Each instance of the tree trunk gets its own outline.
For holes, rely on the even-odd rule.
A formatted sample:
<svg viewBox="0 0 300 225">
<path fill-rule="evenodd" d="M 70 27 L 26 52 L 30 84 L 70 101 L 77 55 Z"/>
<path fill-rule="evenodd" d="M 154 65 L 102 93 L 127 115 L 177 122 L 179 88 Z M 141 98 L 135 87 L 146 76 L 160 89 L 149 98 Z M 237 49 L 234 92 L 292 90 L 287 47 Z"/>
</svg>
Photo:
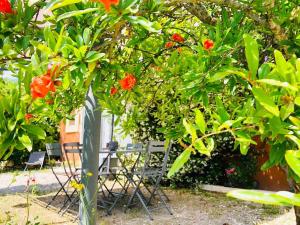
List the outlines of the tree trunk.
<svg viewBox="0 0 300 225">
<path fill-rule="evenodd" d="M 83 193 L 81 195 L 79 225 L 96 225 L 97 223 L 96 219 L 97 211 L 97 195 L 98 187 L 97 189 L 98 179 L 99 150 L 100 148 L 101 116 L 101 112 L 96 98 L 93 94 L 91 86 L 86 97 L 85 107 L 84 124 L 83 152 L 82 160 L 82 182 L 84 185 Z M 91 172 L 91 176 L 86 175 Z"/>
</svg>

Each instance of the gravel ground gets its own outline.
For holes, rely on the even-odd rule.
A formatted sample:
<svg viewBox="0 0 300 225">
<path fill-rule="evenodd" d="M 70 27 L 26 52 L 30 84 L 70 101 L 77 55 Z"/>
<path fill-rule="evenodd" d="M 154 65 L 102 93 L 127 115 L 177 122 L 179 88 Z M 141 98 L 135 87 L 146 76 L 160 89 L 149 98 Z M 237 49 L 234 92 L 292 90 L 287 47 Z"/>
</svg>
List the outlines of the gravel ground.
<svg viewBox="0 0 300 225">
<path fill-rule="evenodd" d="M 98 217 L 99 225 L 141 225 L 145 224 L 154 225 L 158 224 L 167 225 L 226 225 L 295 225 L 295 217 L 291 208 L 267 206 L 231 199 L 225 196 L 225 194 L 206 191 L 172 190 L 168 188 L 167 193 L 170 199 L 170 205 L 174 215 L 170 215 L 165 209 L 161 209 L 153 211 L 154 221 L 150 221 L 142 207 L 140 205 L 132 208 L 125 215 L 121 202 L 113 211 L 112 216 L 106 216 L 103 210 L 98 210 Z M 64 218 L 57 213 L 59 206 L 63 200 L 62 198 L 56 201 L 51 209 L 45 209 L 45 206 L 56 192 L 52 192 L 59 187 L 55 178 L 52 174 L 51 170 L 35 170 L 30 172 L 20 172 L 19 174 L 11 173 L 0 174 L 0 212 L 0 224 L 10 224 L 5 220 L 10 216 L 15 223 L 11 225 L 23 225 L 26 214 L 26 194 L 23 192 L 26 191 L 28 178 L 34 178 L 36 189 L 39 194 L 30 196 L 30 217 L 32 221 L 36 216 L 41 224 L 55 224 L 72 225 L 78 223 L 73 221 L 77 214 L 67 214 Z M 60 177 L 62 180 L 66 177 Z"/>
<path fill-rule="evenodd" d="M 185 190 L 167 190 L 167 193 L 170 198 L 170 205 L 174 215 L 169 215 L 167 211 L 163 209 L 153 211 L 154 220 L 150 221 L 141 206 L 137 206 L 124 213 L 121 205 L 117 206 L 113 211 L 112 216 L 105 216 L 104 210 L 98 210 L 98 224 L 101 225 L 166 225 L 255 225 L 295 225 L 295 218 L 292 209 L 283 207 L 265 206 L 257 204 L 249 203 L 227 198 L 224 194 L 208 192 L 204 191 L 195 193 Z M 58 200 L 50 209 L 45 209 L 45 206 L 54 193 L 44 195 L 34 195 L 30 197 L 30 217 L 32 221 L 37 217 L 36 221 L 40 222 L 40 225 L 45 224 L 57 224 L 70 225 L 77 224 L 78 221 L 74 222 L 75 214 L 68 213 L 62 217 L 57 212 L 56 204 L 62 200 Z M 26 195 L 12 195 L 0 196 L 0 224 L 8 224 L 5 220 L 8 214 L 5 212 L 10 212 L 9 214 L 15 222 L 11 225 L 23 225 L 26 214 Z"/>
</svg>

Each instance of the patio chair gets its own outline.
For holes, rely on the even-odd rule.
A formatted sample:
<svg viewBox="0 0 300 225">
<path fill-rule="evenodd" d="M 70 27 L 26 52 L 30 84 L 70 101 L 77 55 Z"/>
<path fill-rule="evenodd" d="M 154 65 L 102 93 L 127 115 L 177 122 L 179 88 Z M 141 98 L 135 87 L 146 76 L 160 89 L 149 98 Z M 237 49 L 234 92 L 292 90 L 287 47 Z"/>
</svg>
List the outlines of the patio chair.
<svg viewBox="0 0 300 225">
<path fill-rule="evenodd" d="M 47 205 L 46 208 L 50 206 L 52 202 L 56 199 L 58 195 L 62 192 L 64 193 L 66 198 L 68 198 L 69 201 L 71 201 L 71 199 L 69 195 L 66 187 L 70 180 L 70 179 L 66 174 L 66 172 L 61 170 L 61 168 L 55 168 L 55 166 L 51 160 L 53 159 L 51 158 L 62 158 L 62 151 L 60 143 L 47 143 L 46 146 L 47 155 L 48 155 L 49 164 L 53 174 L 58 182 L 60 186 L 60 187 L 56 194 L 55 194 Z M 67 180 L 62 179 L 62 177 L 67 177 Z"/>
<path fill-rule="evenodd" d="M 26 171 L 27 170 L 29 166 L 40 166 L 40 170 L 42 167 L 44 162 L 45 156 L 45 152 L 43 151 L 41 152 L 34 152 L 30 153 L 29 159 L 28 162 L 25 162 L 26 165 L 24 171 Z"/>
<path fill-rule="evenodd" d="M 158 141 L 150 141 L 147 146 L 147 152 L 143 168 L 136 168 L 133 172 L 131 176 L 129 176 L 129 180 L 134 189 L 125 208 L 125 212 L 132 203 L 134 197 L 137 197 L 146 211 L 150 219 L 153 220 L 151 213 L 151 211 L 159 208 L 154 208 L 150 209 L 149 207 L 153 200 L 155 196 L 158 196 L 164 208 L 166 208 L 168 212 L 172 215 L 171 209 L 170 208 L 165 200 L 166 194 L 161 190 L 160 185 L 161 180 L 166 171 L 168 158 L 171 147 L 171 142 L 166 150 L 164 146 L 164 142 Z M 157 154 L 163 154 L 163 159 L 159 162 L 156 161 L 155 165 L 152 164 L 153 158 L 157 158 Z M 150 197 L 147 198 L 145 194 L 142 191 L 141 187 L 143 184 L 146 188 L 146 190 L 150 193 Z M 152 188 L 147 187 L 147 182 L 150 182 Z M 133 180 L 135 175 L 139 179 Z"/>
<path fill-rule="evenodd" d="M 78 142 L 72 142 L 68 143 L 64 143 L 63 146 L 65 159 L 63 162 L 63 166 L 65 174 L 68 178 L 66 182 L 65 186 L 72 189 L 71 194 L 67 194 L 64 202 L 60 210 L 59 209 L 59 213 L 62 212 L 62 215 L 73 205 L 77 203 L 79 198 L 79 194 L 77 190 L 74 188 L 70 188 L 70 183 L 73 181 L 80 183 L 81 181 L 81 177 L 82 155 L 82 146 L 83 145 Z"/>
<path fill-rule="evenodd" d="M 106 144 L 107 148 L 102 148 L 99 154 L 99 163 L 100 165 L 98 170 L 98 174 L 99 192 L 103 194 L 101 199 L 100 197 L 98 206 L 105 209 L 110 216 L 112 210 L 116 204 L 123 194 L 124 187 L 122 183 L 119 178 L 120 174 L 119 170 L 123 169 L 119 165 L 118 159 L 115 155 L 118 148 L 118 142 L 111 142 Z M 122 187 L 122 190 L 119 192 L 114 191 L 114 188 L 117 183 Z M 111 187 L 109 188 L 106 183 L 109 179 L 110 181 L 112 177 L 114 181 Z"/>
</svg>

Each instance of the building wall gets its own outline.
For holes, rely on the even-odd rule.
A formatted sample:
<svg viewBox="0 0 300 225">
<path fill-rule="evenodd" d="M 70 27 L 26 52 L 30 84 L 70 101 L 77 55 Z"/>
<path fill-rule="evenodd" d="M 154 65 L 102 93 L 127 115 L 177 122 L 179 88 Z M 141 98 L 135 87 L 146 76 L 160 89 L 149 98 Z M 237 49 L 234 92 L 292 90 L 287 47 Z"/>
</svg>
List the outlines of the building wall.
<svg viewBox="0 0 300 225">
<path fill-rule="evenodd" d="M 64 142 L 65 143 L 73 142 L 77 142 L 81 143 L 82 142 L 81 137 L 82 122 L 83 120 L 81 111 L 77 112 L 78 116 L 76 118 L 76 127 L 73 127 L 71 128 L 75 131 L 70 131 L 69 127 L 70 123 L 65 121 L 61 121 L 60 126 L 60 142 L 63 147 Z M 73 160 L 73 159 L 80 162 L 80 158 L 79 155 L 70 154 L 69 156 L 68 154 L 69 160 Z M 65 152 L 64 154 L 64 149 L 62 148 L 64 159 L 66 159 Z"/>
</svg>

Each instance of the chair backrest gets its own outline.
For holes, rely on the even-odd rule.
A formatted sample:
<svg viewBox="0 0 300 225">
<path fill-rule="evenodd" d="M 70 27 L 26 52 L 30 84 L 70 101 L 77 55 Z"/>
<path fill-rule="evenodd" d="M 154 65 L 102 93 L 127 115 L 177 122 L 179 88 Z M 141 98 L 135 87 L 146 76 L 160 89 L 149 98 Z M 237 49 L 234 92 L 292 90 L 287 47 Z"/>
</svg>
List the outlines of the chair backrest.
<svg viewBox="0 0 300 225">
<path fill-rule="evenodd" d="M 52 156 L 56 157 L 60 157 L 62 156 L 61 147 L 60 143 L 46 143 L 46 148 L 47 154 L 50 158 Z"/>
<path fill-rule="evenodd" d="M 30 153 L 30 154 L 29 158 L 28 163 L 39 165 L 42 165 L 44 161 L 45 156 L 45 152 L 44 151 L 42 152 L 34 152 Z"/>
<path fill-rule="evenodd" d="M 170 150 L 172 146 L 172 142 L 171 140 L 167 148 L 165 146 L 165 141 L 150 141 L 147 146 L 147 156 L 145 161 L 145 165 L 144 167 L 146 170 L 150 168 L 154 168 L 159 170 L 159 173 L 163 173 L 162 174 L 166 171 L 169 154 Z"/>
<path fill-rule="evenodd" d="M 139 151 L 143 149 L 143 143 L 133 143 L 135 144 L 130 143 L 128 145 L 127 143 L 126 150 L 127 151 L 131 151 L 138 150 Z"/>
<path fill-rule="evenodd" d="M 74 173 L 78 170 L 81 169 L 82 163 L 82 144 L 81 144 L 78 142 L 72 142 L 68 143 L 64 143 L 63 145 L 65 156 L 67 163 L 68 168 L 70 173 Z M 66 172 L 66 166 L 64 162 L 63 163 L 64 167 Z M 78 164 L 79 162 L 79 166 Z"/>
<path fill-rule="evenodd" d="M 151 153 L 160 152 L 164 152 L 166 151 L 165 146 L 165 142 L 163 141 L 149 141 L 148 145 L 147 146 L 147 151 Z"/>
<path fill-rule="evenodd" d="M 102 148 L 99 153 L 99 175 L 103 175 L 102 174 L 106 175 L 110 173 L 111 171 L 111 169 L 118 167 L 118 159 L 117 157 L 113 157 L 112 154 L 114 155 L 116 154 L 111 152 L 116 152 L 118 148 L 118 142 L 112 141 L 106 144 L 107 147 L 106 148 Z M 111 153 L 108 153 L 109 152 Z"/>
</svg>

